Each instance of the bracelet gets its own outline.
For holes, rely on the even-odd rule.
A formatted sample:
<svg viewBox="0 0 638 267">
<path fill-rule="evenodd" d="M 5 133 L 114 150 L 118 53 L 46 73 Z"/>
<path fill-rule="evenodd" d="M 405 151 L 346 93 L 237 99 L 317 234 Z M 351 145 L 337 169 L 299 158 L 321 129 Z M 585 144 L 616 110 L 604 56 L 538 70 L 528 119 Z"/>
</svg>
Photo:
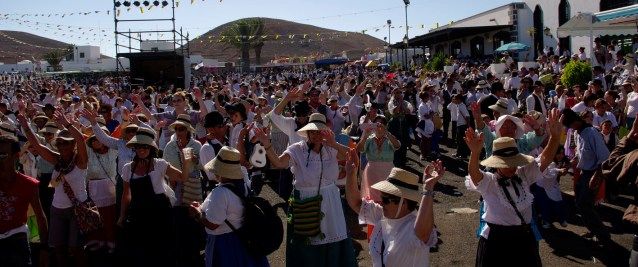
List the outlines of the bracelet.
<svg viewBox="0 0 638 267">
<path fill-rule="evenodd" d="M 429 196 L 434 197 L 435 195 L 435 191 L 433 190 L 424 189 L 424 191 L 420 193 L 424 196 Z"/>
</svg>

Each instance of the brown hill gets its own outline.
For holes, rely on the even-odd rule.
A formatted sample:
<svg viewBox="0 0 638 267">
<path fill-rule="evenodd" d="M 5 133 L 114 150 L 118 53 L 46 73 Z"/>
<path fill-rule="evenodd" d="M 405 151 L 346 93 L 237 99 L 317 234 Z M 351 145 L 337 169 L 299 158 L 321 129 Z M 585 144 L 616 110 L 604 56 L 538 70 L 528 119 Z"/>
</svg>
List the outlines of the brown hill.
<svg viewBox="0 0 638 267">
<path fill-rule="evenodd" d="M 0 30 L 0 62 L 7 64 L 13 64 L 22 60 L 32 60 L 32 56 L 38 59 L 42 59 L 42 56 L 53 49 L 61 48 L 62 49 L 67 48 L 70 44 L 32 34 L 19 31 L 12 31 Z"/>
<path fill-rule="evenodd" d="M 332 55 L 341 55 L 342 51 L 346 51 L 349 58 L 355 59 L 371 50 L 377 50 L 383 47 L 383 41 L 366 34 L 333 30 L 279 19 L 263 18 L 266 38 L 261 52 L 262 64 L 276 57 L 296 57 L 313 55 L 320 57 Z M 232 62 L 237 61 L 240 56 L 240 50 L 220 41 L 222 34 L 227 27 L 237 22 L 233 21 L 217 27 L 190 41 L 191 54 L 202 54 L 204 57 Z M 254 50 L 251 49 L 251 64 L 254 64 Z M 275 35 L 280 35 L 276 40 Z"/>
</svg>

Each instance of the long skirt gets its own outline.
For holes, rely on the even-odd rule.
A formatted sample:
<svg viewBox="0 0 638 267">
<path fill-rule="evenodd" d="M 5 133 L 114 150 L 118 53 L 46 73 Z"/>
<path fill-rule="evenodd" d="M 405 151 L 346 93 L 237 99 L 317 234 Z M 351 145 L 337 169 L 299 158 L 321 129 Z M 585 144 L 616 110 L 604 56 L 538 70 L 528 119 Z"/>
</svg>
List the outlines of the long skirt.
<svg viewBox="0 0 638 267">
<path fill-rule="evenodd" d="M 363 178 L 361 182 L 361 197 L 365 199 L 370 199 L 378 203 L 381 203 L 380 191 L 371 188 L 371 186 L 378 182 L 386 180 L 391 170 L 394 166 L 392 162 L 370 161 L 365 168 L 363 174 Z"/>
<path fill-rule="evenodd" d="M 539 249 L 534 234 L 530 225 L 508 226 L 496 225 L 488 223 L 490 228 L 488 238 L 481 237 L 479 241 L 477 252 L 475 265 L 478 267 L 501 266 L 530 266 L 528 267 L 543 266 L 539 254 Z"/>
<path fill-rule="evenodd" d="M 248 253 L 238 236 L 234 232 L 218 235 L 208 235 L 207 238 L 205 253 L 205 266 L 208 267 L 263 267 L 269 266 L 268 259 L 264 256 L 257 258 L 250 255 Z"/>
</svg>

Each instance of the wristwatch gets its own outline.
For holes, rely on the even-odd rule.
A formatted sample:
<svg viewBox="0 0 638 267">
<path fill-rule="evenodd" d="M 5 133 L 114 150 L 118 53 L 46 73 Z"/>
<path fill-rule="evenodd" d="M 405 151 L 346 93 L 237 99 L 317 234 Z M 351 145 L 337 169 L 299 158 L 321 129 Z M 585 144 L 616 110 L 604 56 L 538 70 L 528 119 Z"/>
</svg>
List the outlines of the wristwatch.
<svg viewBox="0 0 638 267">
<path fill-rule="evenodd" d="M 433 190 L 424 189 L 421 193 L 423 196 L 430 196 L 434 197 L 435 195 L 435 191 Z"/>
</svg>

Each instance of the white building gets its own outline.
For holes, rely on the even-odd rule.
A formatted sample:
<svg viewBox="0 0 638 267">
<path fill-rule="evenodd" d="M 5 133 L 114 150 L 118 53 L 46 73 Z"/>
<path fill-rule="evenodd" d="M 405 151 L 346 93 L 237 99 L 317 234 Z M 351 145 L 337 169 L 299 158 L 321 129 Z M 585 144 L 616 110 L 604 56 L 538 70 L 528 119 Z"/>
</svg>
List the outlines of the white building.
<svg viewBox="0 0 638 267">
<path fill-rule="evenodd" d="M 487 57 L 494 54 L 494 50 L 503 44 L 511 42 L 517 42 L 529 45 L 532 49 L 518 54 L 519 60 L 533 60 L 536 56 L 538 51 L 545 49 L 561 50 L 578 51 L 578 47 L 590 47 L 589 37 L 575 37 L 557 38 L 557 28 L 579 13 L 593 13 L 628 6 L 638 3 L 638 0 L 525 0 L 500 6 L 431 30 L 426 34 L 412 38 L 409 42 L 410 47 L 429 47 L 432 54 L 440 52 L 455 56 Z"/>
</svg>

